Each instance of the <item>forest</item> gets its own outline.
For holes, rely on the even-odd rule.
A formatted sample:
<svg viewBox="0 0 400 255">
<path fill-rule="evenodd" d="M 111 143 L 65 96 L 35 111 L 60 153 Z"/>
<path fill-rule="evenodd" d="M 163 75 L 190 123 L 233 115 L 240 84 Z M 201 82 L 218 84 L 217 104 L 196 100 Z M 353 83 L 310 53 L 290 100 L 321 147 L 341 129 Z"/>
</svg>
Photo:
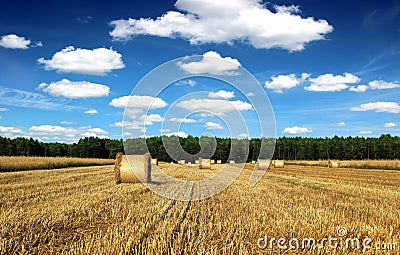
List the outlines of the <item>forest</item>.
<svg viewBox="0 0 400 255">
<path fill-rule="evenodd" d="M 299 160 L 338 159 L 342 160 L 383 159 L 389 159 L 391 160 L 400 158 L 400 137 L 384 134 L 379 137 L 338 137 L 338 136 L 322 138 L 298 137 L 281 137 L 275 139 L 274 159 Z M 124 152 L 124 144 L 122 140 L 108 139 L 103 139 L 95 137 L 82 138 L 76 143 L 69 144 L 63 143 L 46 143 L 30 138 L 19 137 L 15 138 L 0 137 L 0 156 L 37 156 L 60 157 L 99 158 L 115 158 L 116 152 Z M 163 141 L 175 140 L 179 142 L 185 152 L 192 154 L 200 152 L 200 138 L 189 135 L 185 138 L 179 137 L 160 137 L 138 138 L 144 140 L 147 144 L 148 149 L 152 156 L 162 161 L 168 162 L 173 161 L 165 150 Z M 254 138 L 250 139 L 242 139 L 235 141 L 242 146 L 249 144 L 248 151 L 248 156 L 242 155 L 235 159 L 239 161 L 255 161 L 260 153 L 261 138 Z M 216 148 L 212 158 L 224 161 L 228 161 L 232 140 L 229 138 L 220 138 L 216 137 Z M 133 139 L 125 141 L 125 148 L 129 150 L 135 142 Z M 145 153 L 145 146 L 142 145 L 141 152 Z M 270 142 L 274 139 L 266 139 Z"/>
</svg>

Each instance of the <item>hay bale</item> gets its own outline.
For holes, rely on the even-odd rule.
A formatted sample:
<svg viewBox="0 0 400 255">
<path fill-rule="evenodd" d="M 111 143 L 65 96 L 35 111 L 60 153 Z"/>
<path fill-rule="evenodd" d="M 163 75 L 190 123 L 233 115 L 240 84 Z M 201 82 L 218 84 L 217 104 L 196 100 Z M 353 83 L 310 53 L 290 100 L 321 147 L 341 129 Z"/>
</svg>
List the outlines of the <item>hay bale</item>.
<svg viewBox="0 0 400 255">
<path fill-rule="evenodd" d="M 210 162 L 211 164 L 215 164 L 215 160 L 210 160 Z"/>
<path fill-rule="evenodd" d="M 222 160 L 217 160 L 217 164 L 222 164 Z"/>
<path fill-rule="evenodd" d="M 340 168 L 340 160 L 329 160 L 328 165 L 329 168 Z"/>
<path fill-rule="evenodd" d="M 284 168 L 284 160 L 274 160 L 273 164 L 274 168 Z"/>
<path fill-rule="evenodd" d="M 152 158 L 151 161 L 152 166 L 153 164 L 158 166 L 158 158 Z"/>
<path fill-rule="evenodd" d="M 230 160 L 229 163 L 230 164 L 235 164 L 235 161 L 234 160 Z"/>
<path fill-rule="evenodd" d="M 200 160 L 195 160 L 195 164 L 200 164 Z"/>
<path fill-rule="evenodd" d="M 136 173 L 143 175 L 144 182 L 151 182 L 151 157 L 149 153 L 142 155 L 129 155 L 129 163 L 127 157 L 121 154 L 117 154 L 116 163 L 114 168 L 115 174 L 115 180 L 117 184 L 122 183 L 136 183 L 141 182 L 135 174 L 133 170 L 134 169 L 139 172 Z"/>
<path fill-rule="evenodd" d="M 200 158 L 199 161 L 199 168 L 202 169 L 211 169 L 211 163 L 210 159 L 204 159 Z"/>
<path fill-rule="evenodd" d="M 254 164 L 257 162 L 253 160 L 252 159 L 251 163 Z"/>
<path fill-rule="evenodd" d="M 269 167 L 271 163 L 271 160 L 259 159 L 258 158 L 257 165 L 257 169 L 262 170 L 267 170 Z"/>
<path fill-rule="evenodd" d="M 179 159 L 178 164 L 181 164 L 183 165 L 187 162 L 185 160 L 180 160 Z"/>
<path fill-rule="evenodd" d="M 189 165 L 190 165 L 193 163 L 191 162 L 186 163 Z"/>
</svg>

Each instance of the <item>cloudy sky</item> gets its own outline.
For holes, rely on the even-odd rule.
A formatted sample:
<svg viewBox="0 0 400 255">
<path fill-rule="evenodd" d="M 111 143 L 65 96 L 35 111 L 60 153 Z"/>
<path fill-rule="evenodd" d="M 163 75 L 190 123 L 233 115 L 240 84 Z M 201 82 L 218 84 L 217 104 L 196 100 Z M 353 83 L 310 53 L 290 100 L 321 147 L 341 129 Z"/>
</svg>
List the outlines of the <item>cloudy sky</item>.
<svg viewBox="0 0 400 255">
<path fill-rule="evenodd" d="M 200 75 L 234 75 L 238 65 L 254 75 L 268 96 L 275 114 L 277 136 L 378 136 L 384 133 L 400 136 L 400 3 L 393 1 L 292 1 L 230 0 L 127 1 L 99 2 L 74 0 L 66 2 L 3 1 L 0 13 L 0 136 L 14 137 L 19 136 L 33 137 L 45 141 L 76 142 L 80 137 L 91 136 L 121 138 L 123 125 L 126 136 L 141 133 L 148 136 L 161 134 L 196 135 L 207 133 L 228 137 L 230 128 L 220 119 L 233 108 L 243 114 L 251 129 L 255 114 L 249 98 L 258 96 L 251 93 L 244 95 L 227 84 Z M 157 96 L 147 95 L 131 95 L 132 91 L 146 74 L 161 64 L 176 58 L 201 55 L 198 62 L 181 63 L 179 68 L 196 77 L 178 81 Z M 165 116 L 172 105 L 187 111 L 185 116 Z M 177 98 L 199 91 L 205 92 L 202 98 L 194 97 L 175 102 Z M 125 106 L 129 102 L 134 105 L 128 111 L 132 119 L 123 119 Z M 221 116 L 201 113 L 187 114 L 201 110 L 198 105 Z M 179 130 L 166 129 L 164 123 L 178 123 Z M 259 136 L 258 130 L 248 130 L 251 137 Z M 216 63 L 218 59 L 224 60 L 224 65 Z M 245 133 L 234 136 L 246 137 Z"/>
</svg>

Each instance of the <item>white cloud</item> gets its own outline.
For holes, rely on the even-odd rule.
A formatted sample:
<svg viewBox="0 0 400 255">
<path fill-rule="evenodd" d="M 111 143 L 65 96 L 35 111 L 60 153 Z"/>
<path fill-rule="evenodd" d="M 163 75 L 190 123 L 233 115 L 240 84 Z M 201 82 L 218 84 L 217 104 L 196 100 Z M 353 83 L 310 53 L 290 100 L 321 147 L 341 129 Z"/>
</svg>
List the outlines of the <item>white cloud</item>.
<svg viewBox="0 0 400 255">
<path fill-rule="evenodd" d="M 172 130 L 168 129 L 160 129 L 159 131 L 162 133 L 169 132 Z"/>
<path fill-rule="evenodd" d="M 372 134 L 372 131 L 366 131 L 362 130 L 364 131 L 359 131 L 359 134 L 364 135 Z"/>
<path fill-rule="evenodd" d="M 5 48 L 16 49 L 27 49 L 30 47 L 31 43 L 32 42 L 28 39 L 25 39 L 25 37 L 21 37 L 14 34 L 10 34 L 8 35 L 3 35 L 0 40 L 0 46 Z M 34 47 L 39 47 L 43 45 L 41 44 L 43 43 L 39 42 L 34 45 Z"/>
<path fill-rule="evenodd" d="M 41 94 L 28 91 L 2 87 L 0 85 L 0 101 L 2 105 L 16 106 L 19 107 L 31 108 L 49 110 L 60 110 L 64 111 L 73 110 L 83 110 L 83 107 L 68 105 L 58 100 L 54 100 L 47 97 Z"/>
<path fill-rule="evenodd" d="M 342 121 L 342 122 L 337 123 L 337 126 L 344 127 L 342 126 L 346 126 L 346 123 Z"/>
<path fill-rule="evenodd" d="M 185 71 L 191 74 L 201 74 L 222 75 L 237 75 L 236 71 L 241 65 L 238 60 L 230 57 L 223 57 L 218 53 L 214 51 L 210 51 L 203 54 L 202 60 L 198 62 L 192 62 L 186 63 L 178 62 L 178 66 Z"/>
<path fill-rule="evenodd" d="M 175 84 L 178 85 L 188 85 L 192 87 L 196 86 L 197 84 L 198 83 L 194 80 L 183 80 L 179 81 Z"/>
<path fill-rule="evenodd" d="M 104 97 L 109 95 L 110 89 L 109 87 L 101 84 L 98 84 L 85 81 L 72 82 L 67 79 L 63 79 L 56 82 L 52 82 L 49 84 L 45 83 L 41 83 L 38 87 L 38 89 L 43 91 L 51 95 L 56 97 L 61 96 L 67 98 L 73 99 L 90 98 Z"/>
<path fill-rule="evenodd" d="M 10 110 L 7 108 L 0 108 L 0 112 L 4 112 Z"/>
<path fill-rule="evenodd" d="M 239 134 L 238 137 L 241 138 L 248 138 L 249 135 L 245 133 L 241 133 L 243 134 Z"/>
<path fill-rule="evenodd" d="M 197 121 L 198 120 L 187 118 L 170 118 L 170 122 L 171 121 L 179 123 L 196 123 Z"/>
<path fill-rule="evenodd" d="M 292 126 L 294 127 L 286 127 L 283 131 L 284 134 L 297 135 L 301 134 L 310 133 L 312 132 L 312 130 L 307 128 L 296 126 Z"/>
<path fill-rule="evenodd" d="M 12 127 L 0 126 L 0 136 L 9 137 L 11 137 L 15 135 L 16 134 L 21 134 L 25 133 L 20 129 L 15 127 Z"/>
<path fill-rule="evenodd" d="M 119 108 L 126 108 L 129 102 L 129 108 L 138 108 L 147 109 L 150 105 L 150 109 L 155 109 L 162 108 L 168 105 L 163 99 L 149 96 L 141 96 L 136 95 L 132 96 L 123 96 L 118 98 L 114 98 L 109 104 L 111 106 Z"/>
<path fill-rule="evenodd" d="M 360 106 L 351 108 L 350 110 L 353 111 L 367 111 L 384 112 L 393 113 L 395 114 L 400 113 L 400 106 L 398 103 L 394 102 L 374 102 L 370 103 L 362 104 Z"/>
<path fill-rule="evenodd" d="M 356 92 L 363 92 L 367 91 L 368 87 L 367 85 L 359 85 L 357 86 L 353 86 L 349 88 L 349 91 Z"/>
<path fill-rule="evenodd" d="M 61 73 L 76 73 L 94 75 L 103 75 L 115 69 L 123 69 L 125 66 L 121 58 L 121 54 L 112 49 L 101 48 L 93 49 L 94 50 L 75 48 L 72 45 L 58 52 L 56 52 L 50 60 L 46 60 L 43 58 L 38 59 L 38 62 L 45 65 L 45 70 L 56 70 Z"/>
<path fill-rule="evenodd" d="M 256 48 L 282 48 L 291 51 L 303 50 L 306 44 L 315 40 L 324 40 L 324 35 L 331 32 L 333 28 L 325 19 L 316 20 L 312 17 L 304 18 L 296 14 L 300 12 L 299 7 L 293 6 L 274 6 L 275 12 L 269 10 L 261 0 L 250 0 L 246 1 L 240 0 L 221 1 L 207 0 L 178 0 L 175 4 L 176 8 L 183 12 L 169 11 L 155 19 L 145 18 L 135 19 L 134 18 L 115 20 L 110 23 L 114 28 L 110 33 L 114 40 L 127 40 L 137 35 L 149 35 L 173 38 L 178 37 L 188 40 L 191 44 L 222 43 L 232 44 L 236 42 L 242 42 L 250 44 Z"/>
<path fill-rule="evenodd" d="M 385 128 L 390 128 L 398 126 L 397 125 L 397 124 L 393 122 L 389 122 L 384 125 Z"/>
<path fill-rule="evenodd" d="M 245 95 L 249 97 L 253 97 L 256 95 L 254 93 L 250 92 Z"/>
<path fill-rule="evenodd" d="M 224 129 L 220 124 L 212 122 L 206 122 L 205 125 L 206 128 L 211 130 Z"/>
<path fill-rule="evenodd" d="M 94 109 L 91 109 L 84 112 L 84 113 L 89 115 L 93 115 L 98 114 L 98 111 Z"/>
<path fill-rule="evenodd" d="M 83 127 L 75 128 L 58 126 L 50 125 L 42 125 L 38 126 L 31 126 L 29 129 L 29 136 L 41 136 L 43 140 L 59 140 L 76 141 L 80 138 L 85 137 L 89 137 L 108 138 L 108 136 L 104 136 L 109 133 L 101 128 L 94 128 L 90 126 L 88 127 Z"/>
<path fill-rule="evenodd" d="M 78 124 L 76 122 L 72 121 L 61 121 L 60 124 L 69 125 Z"/>
<path fill-rule="evenodd" d="M 148 115 L 143 115 L 139 118 L 147 125 L 153 125 L 154 122 L 161 122 L 165 119 L 158 114 L 150 114 Z"/>
<path fill-rule="evenodd" d="M 122 122 L 117 122 L 113 124 L 111 124 L 111 126 L 120 127 L 124 127 L 126 129 L 136 130 L 140 130 L 144 132 L 147 130 L 144 127 L 144 122 L 142 121 L 120 121 Z"/>
<path fill-rule="evenodd" d="M 183 131 L 176 131 L 178 132 L 164 133 L 163 134 L 163 135 L 168 136 L 175 136 L 182 137 L 186 137 L 189 135 Z"/>
<path fill-rule="evenodd" d="M 235 97 L 234 92 L 230 91 L 220 90 L 216 92 L 210 92 L 208 95 L 209 98 L 221 98 L 230 99 Z"/>
<path fill-rule="evenodd" d="M 331 74 L 327 74 L 321 75 L 316 78 L 309 78 L 311 85 L 304 88 L 305 90 L 319 92 L 332 92 L 341 91 L 350 87 L 346 84 L 351 84 L 358 83 L 361 79 L 358 77 L 352 74 L 348 73 L 344 73 L 344 75 L 335 75 Z"/>
<path fill-rule="evenodd" d="M 309 76 L 309 74 L 305 73 L 303 73 L 301 77 L 302 78 L 297 78 L 295 74 L 284 75 L 280 75 L 271 77 L 272 81 L 270 82 L 265 82 L 265 87 L 272 90 L 277 93 L 282 93 L 284 89 L 290 89 L 297 86 L 305 81 Z"/>
<path fill-rule="evenodd" d="M 240 100 L 232 101 L 225 100 L 203 99 L 192 99 L 190 100 L 182 101 L 176 104 L 176 106 L 193 112 L 196 111 L 208 111 L 216 114 L 221 113 L 221 114 L 234 111 L 240 111 L 249 110 L 253 109 L 251 104 L 244 102 Z"/>
<path fill-rule="evenodd" d="M 400 86 L 400 84 L 398 83 L 392 82 L 388 82 L 381 80 L 377 80 L 369 82 L 369 86 L 371 90 L 377 90 L 386 89 L 399 88 Z"/>
</svg>

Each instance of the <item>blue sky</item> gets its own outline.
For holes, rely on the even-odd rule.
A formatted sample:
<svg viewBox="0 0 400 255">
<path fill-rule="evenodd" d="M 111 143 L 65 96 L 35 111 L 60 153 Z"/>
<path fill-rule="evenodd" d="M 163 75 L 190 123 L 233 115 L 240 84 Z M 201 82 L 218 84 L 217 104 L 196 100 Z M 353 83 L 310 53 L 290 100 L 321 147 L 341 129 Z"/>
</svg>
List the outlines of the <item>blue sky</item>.
<svg viewBox="0 0 400 255">
<path fill-rule="evenodd" d="M 225 101 L 235 106 L 245 118 L 250 138 L 259 136 L 254 111 L 248 104 L 255 95 L 244 95 L 228 84 L 217 80 L 198 76 L 196 74 L 206 75 L 220 67 L 224 71 L 236 70 L 228 62 L 244 68 L 254 75 L 268 96 L 275 114 L 277 136 L 378 136 L 384 133 L 400 135 L 400 93 L 400 3 L 396 1 L 285 1 L 265 2 L 254 0 L 234 0 L 230 1 L 192 0 L 164 1 L 119 1 L 94 3 L 90 1 L 48 1 L 37 3 L 30 1 L 3 1 L 0 16 L 0 136 L 14 137 L 19 136 L 33 137 L 45 141 L 76 142 L 80 137 L 91 136 L 120 138 L 124 127 L 125 136 L 158 135 L 163 128 L 163 134 L 196 135 L 207 133 L 228 137 L 230 129 L 223 120 L 229 111 L 222 110 Z M 146 97 L 132 97 L 130 103 L 136 104 L 129 113 L 133 119 L 124 119 L 124 107 L 131 92 L 144 76 L 158 66 L 173 59 L 200 54 L 201 73 L 191 69 L 185 70 L 194 77 L 181 80 L 155 97 L 158 105 L 145 114 L 149 103 Z M 199 109 L 186 102 L 174 102 L 180 97 L 200 91 L 204 94 L 202 101 L 197 103 L 215 111 L 218 116 L 201 113 L 189 114 Z M 186 111 L 182 116 L 164 116 L 176 104 Z M 167 127 L 172 123 L 178 123 L 179 131 Z M 206 59 L 220 60 L 222 64 L 216 64 Z M 246 137 L 245 132 L 233 136 Z"/>
</svg>

